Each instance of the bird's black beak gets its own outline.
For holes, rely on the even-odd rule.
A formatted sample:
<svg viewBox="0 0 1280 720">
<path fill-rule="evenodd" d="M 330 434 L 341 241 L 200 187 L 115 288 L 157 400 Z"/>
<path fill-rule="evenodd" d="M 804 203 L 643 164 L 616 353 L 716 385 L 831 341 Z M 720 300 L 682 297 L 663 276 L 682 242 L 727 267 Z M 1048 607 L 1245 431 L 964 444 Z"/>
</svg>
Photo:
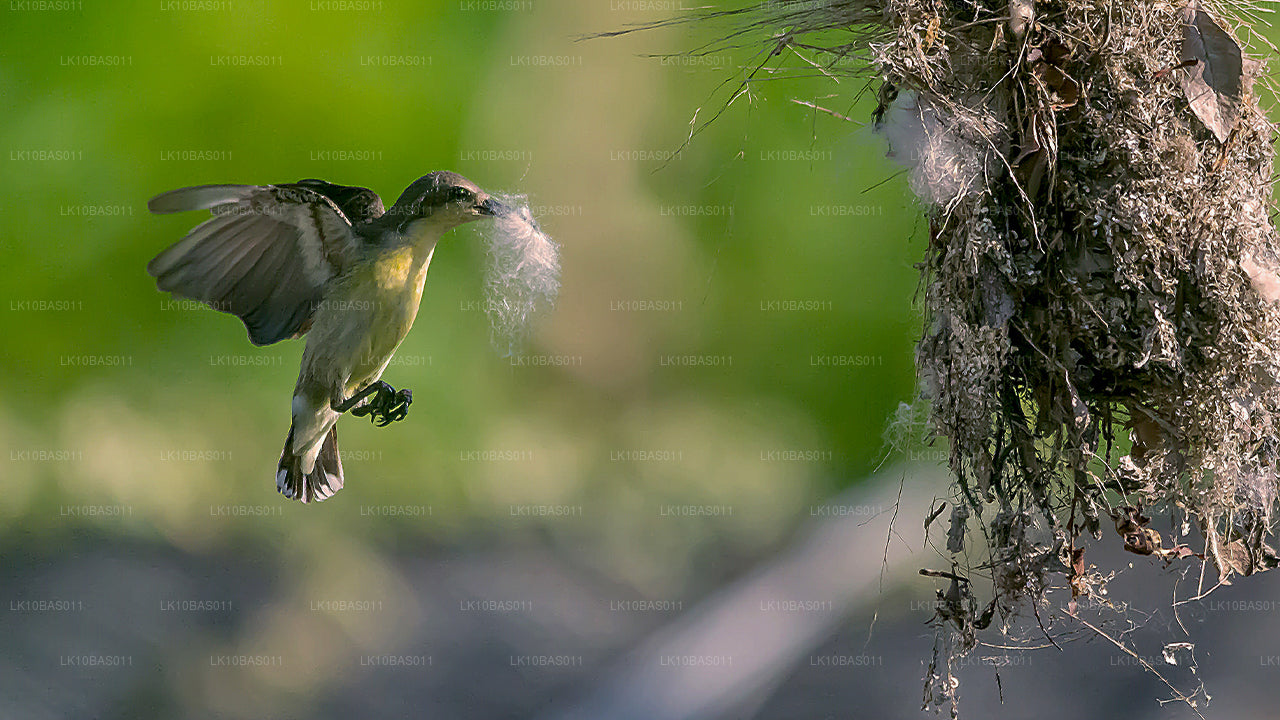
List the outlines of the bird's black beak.
<svg viewBox="0 0 1280 720">
<path fill-rule="evenodd" d="M 498 216 L 510 213 L 510 208 L 492 196 L 488 196 L 477 207 L 479 215 L 489 216 Z"/>
</svg>

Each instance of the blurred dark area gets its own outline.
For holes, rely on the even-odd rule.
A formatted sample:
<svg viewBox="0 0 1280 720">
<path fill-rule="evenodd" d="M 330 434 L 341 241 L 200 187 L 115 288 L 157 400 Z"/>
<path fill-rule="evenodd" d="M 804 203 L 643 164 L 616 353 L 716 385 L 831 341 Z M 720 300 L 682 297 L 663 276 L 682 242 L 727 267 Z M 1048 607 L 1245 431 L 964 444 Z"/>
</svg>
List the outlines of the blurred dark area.
<svg viewBox="0 0 1280 720">
<path fill-rule="evenodd" d="M 612 677 L 630 678 L 632 647 L 703 607 L 739 593 L 749 568 L 732 568 L 725 576 L 693 574 L 670 597 L 644 597 L 539 537 L 497 542 L 373 548 L 377 561 L 358 563 L 356 573 L 300 592 L 270 547 L 191 553 L 160 543 L 85 532 L 45 556 L 5 554 L 0 575 L 12 593 L 0 621 L 0 698 L 8 718 L 240 717 L 391 718 L 412 714 L 440 718 L 566 718 Z M 747 654 L 769 655 L 774 649 L 750 640 L 768 636 L 780 613 L 818 614 L 834 628 L 766 684 L 741 688 L 718 717 L 917 718 L 924 666 L 934 646 L 932 584 L 914 572 L 911 563 L 929 564 L 929 553 L 897 541 L 882 587 L 873 571 L 849 602 L 788 607 L 785 599 L 804 596 L 804 587 L 774 588 L 781 603 L 753 601 L 745 621 Z M 1191 692 L 1201 680 L 1214 696 L 1207 717 L 1266 717 L 1275 696 L 1270 681 L 1279 661 L 1269 620 L 1280 605 L 1275 585 L 1257 577 L 1179 607 L 1176 619 L 1166 603 L 1176 587 L 1185 596 L 1197 581 L 1194 566 L 1170 566 L 1121 552 L 1118 536 L 1089 547 L 1099 567 L 1119 570 L 1110 594 L 1130 599 L 1126 607 L 1084 609 L 1083 615 L 1132 647 L 1180 691 Z M 962 711 L 987 716 L 1056 720 L 1086 716 L 1195 717 L 1182 703 L 1157 704 L 1174 692 L 1112 643 L 1064 618 L 1061 609 L 1045 610 L 1058 650 L 1027 617 L 1015 624 L 1006 648 L 981 646 L 960 662 Z M 873 549 L 869 568 L 875 569 L 891 515 L 817 519 L 811 525 L 840 525 Z M 671 668 L 670 673 L 730 674 L 751 660 L 739 648 L 727 654 L 657 655 L 659 664 L 697 660 L 699 667 Z M 1196 670 L 1166 664 L 1162 647 L 1171 641 L 1194 641 Z M 615 706 L 609 717 L 653 717 L 651 706 L 629 715 Z M 809 558 L 837 571 L 842 560 L 819 554 Z M 300 575 L 327 574 L 326 568 L 294 568 Z M 941 475 L 932 469 L 918 476 L 931 482 Z"/>
</svg>

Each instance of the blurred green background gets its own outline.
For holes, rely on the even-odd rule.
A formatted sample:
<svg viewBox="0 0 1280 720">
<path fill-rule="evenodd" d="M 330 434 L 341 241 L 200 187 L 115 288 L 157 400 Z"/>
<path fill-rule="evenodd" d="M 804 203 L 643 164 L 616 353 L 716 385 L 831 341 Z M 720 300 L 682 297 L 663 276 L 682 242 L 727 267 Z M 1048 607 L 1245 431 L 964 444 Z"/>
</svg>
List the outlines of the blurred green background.
<svg viewBox="0 0 1280 720">
<path fill-rule="evenodd" d="M 865 476 L 889 454 L 883 435 L 899 404 L 913 398 L 912 352 L 921 319 L 913 303 L 926 228 L 902 178 L 870 131 L 791 101 L 813 102 L 867 120 L 875 100 L 860 81 L 833 84 L 790 56 L 686 145 L 690 131 L 719 112 L 759 57 L 743 47 L 694 58 L 657 58 L 710 41 L 716 29 L 679 27 L 606 39 L 577 38 L 669 16 L 679 3 L 579 2 L 165 2 L 11 4 L 0 26 L 0 146 L 0 330 L 0 445 L 0 541 L 13 558 L 58 558 L 85 544 L 125 542 L 258 562 L 286 598 L 334 597 L 349 589 L 388 598 L 401 586 L 383 558 L 409 548 L 543 544 L 642 597 L 687 589 L 694 576 L 707 587 L 780 545 L 828 496 Z M 148 197 L 193 183 L 287 183 L 308 177 L 371 187 L 389 204 L 419 175 L 447 168 L 492 191 L 525 193 L 563 254 L 563 291 L 555 312 L 542 319 L 525 358 L 505 358 L 491 348 L 481 302 L 484 255 L 476 228 L 456 230 L 437 249 L 418 321 L 384 378 L 416 393 L 409 419 L 382 430 L 354 418 L 341 422 L 347 487 L 329 502 L 307 507 L 278 497 L 272 478 L 286 432 L 302 340 L 255 349 L 238 320 L 160 294 L 144 270 L 147 261 L 201 220 L 203 212 L 153 218 L 145 211 Z M 267 630 L 241 641 L 299 649 L 298 627 L 268 623 L 280 609 L 260 611 Z"/>
<path fill-rule="evenodd" d="M 873 98 L 831 97 L 832 83 L 782 78 L 760 82 L 682 150 L 695 110 L 700 124 L 718 110 L 754 57 L 744 50 L 697 58 L 654 59 L 705 41 L 684 28 L 578 42 L 578 36 L 666 16 L 598 2 L 530 4 L 504 11 L 473 5 L 375 3 L 368 10 L 325 4 L 212 3 L 207 11 L 162 2 L 130 7 L 89 4 L 71 12 L 7 12 L 0 79 L 8 117 L 3 126 L 0 281 L 4 296 L 0 437 L 15 451 L 4 467 L 6 531 L 56 535 L 81 522 L 197 547 L 253 532 L 286 539 L 315 525 L 369 539 L 451 535 L 493 523 L 510 530 L 512 503 L 584 505 L 580 523 L 555 522 L 624 546 L 651 502 L 733 504 L 747 544 L 767 541 L 806 503 L 868 472 L 884 454 L 882 434 L 895 407 L 912 396 L 911 354 L 919 320 L 912 304 L 922 227 L 896 172 L 868 131 L 789 101 L 814 101 L 865 119 Z M 563 292 L 557 310 L 540 324 L 526 365 L 492 351 L 481 300 L 484 255 L 475 229 L 456 230 L 437 251 L 417 325 L 386 376 L 417 393 L 411 421 L 383 430 L 350 419 L 342 424 L 350 481 L 338 501 L 306 508 L 279 501 L 271 480 L 285 432 L 302 341 L 254 349 L 238 320 L 159 294 L 143 268 L 150 257 L 182 236 L 204 213 L 149 217 L 144 202 L 158 192 L 190 184 L 287 182 L 306 177 L 370 186 L 390 204 L 410 181 L 437 168 L 455 170 L 491 190 L 525 193 L 563 249 Z M 284 505 L 284 521 L 217 517 L 208 508 L 225 504 Z M 429 522 L 359 514 L 362 505 L 430 505 Z M 129 506 L 123 518 L 66 518 L 57 510 L 70 503 Z M 664 463 L 612 461 L 623 451 L 676 451 L 684 458 Z M 466 452 L 529 451 L 528 463 L 467 460 Z M 768 460 L 771 451 L 812 451 L 801 461 Z M 29 451 L 59 451 L 70 460 L 47 462 Z"/>
</svg>

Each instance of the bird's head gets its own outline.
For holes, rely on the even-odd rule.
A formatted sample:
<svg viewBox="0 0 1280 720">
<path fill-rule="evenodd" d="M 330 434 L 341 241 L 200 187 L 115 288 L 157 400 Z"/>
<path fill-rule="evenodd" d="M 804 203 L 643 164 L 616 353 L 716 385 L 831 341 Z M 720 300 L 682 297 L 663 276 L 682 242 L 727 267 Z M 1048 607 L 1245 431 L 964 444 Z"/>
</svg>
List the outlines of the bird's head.
<svg viewBox="0 0 1280 720">
<path fill-rule="evenodd" d="M 466 178 L 455 173 L 442 171 L 430 173 L 418 179 L 405 190 L 388 213 L 401 229 L 417 221 L 425 221 L 444 231 L 489 216 L 500 215 L 505 209 L 503 205 Z"/>
</svg>

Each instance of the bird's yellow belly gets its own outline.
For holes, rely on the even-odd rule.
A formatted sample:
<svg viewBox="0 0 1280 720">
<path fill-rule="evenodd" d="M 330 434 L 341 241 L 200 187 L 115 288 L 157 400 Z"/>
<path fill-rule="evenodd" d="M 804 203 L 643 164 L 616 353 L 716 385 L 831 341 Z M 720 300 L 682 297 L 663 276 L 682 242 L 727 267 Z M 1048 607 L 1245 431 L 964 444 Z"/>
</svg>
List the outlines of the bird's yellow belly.
<svg viewBox="0 0 1280 720">
<path fill-rule="evenodd" d="M 353 393 L 365 385 L 377 379 L 397 348 L 406 336 L 413 323 L 419 298 L 415 297 L 408 299 L 413 305 L 412 310 L 394 309 L 371 318 L 368 325 L 370 330 L 363 348 L 352 360 L 347 388 L 348 394 Z M 406 301 L 402 297 L 390 297 L 377 302 L 396 304 Z"/>
<path fill-rule="evenodd" d="M 394 352 L 410 330 L 417 314 L 431 253 L 415 253 L 411 247 L 393 251 L 371 263 L 357 268 L 341 281 L 337 292 L 327 299 L 317 315 L 307 344 L 314 345 L 327 356 L 328 362 L 323 363 L 333 374 L 331 387 L 341 385 L 347 397 L 379 378 Z"/>
<path fill-rule="evenodd" d="M 348 391 L 353 392 L 378 378 L 393 354 L 407 335 L 415 320 L 422 296 L 430 253 L 417 262 L 411 249 L 406 248 L 379 262 L 372 269 L 372 281 L 363 285 L 371 290 L 368 300 L 371 310 L 364 352 L 357 357 L 352 365 Z"/>
</svg>

